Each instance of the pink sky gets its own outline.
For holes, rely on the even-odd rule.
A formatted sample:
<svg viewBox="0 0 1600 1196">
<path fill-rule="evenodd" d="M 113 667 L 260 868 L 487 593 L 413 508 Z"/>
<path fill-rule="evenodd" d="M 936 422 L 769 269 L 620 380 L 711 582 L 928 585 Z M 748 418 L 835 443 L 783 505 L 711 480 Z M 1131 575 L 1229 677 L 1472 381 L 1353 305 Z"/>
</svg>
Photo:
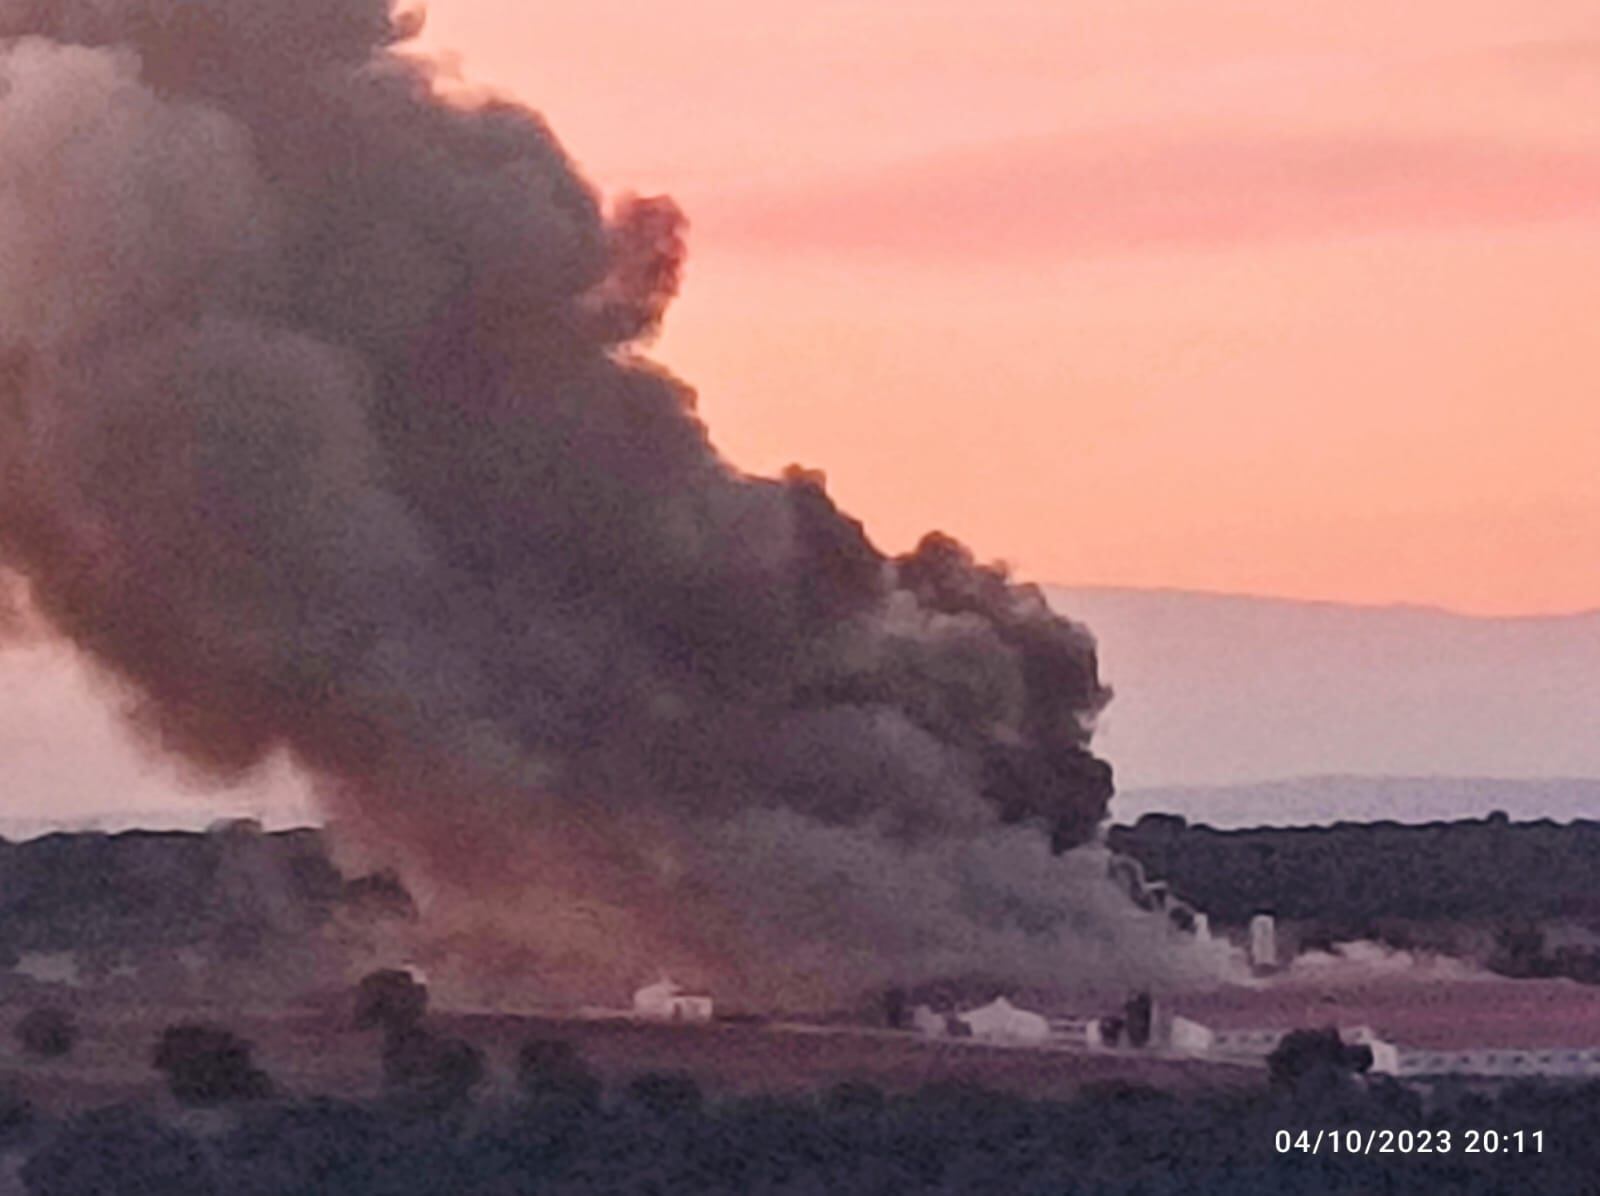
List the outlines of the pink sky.
<svg viewBox="0 0 1600 1196">
<path fill-rule="evenodd" d="M 1600 120 L 1600 23 L 1591 0 L 1435 0 L 1307 6 L 1268 0 L 990 0 L 822 0 L 804 6 L 709 0 L 530 5 L 518 0 L 433 0 L 425 46 L 459 56 L 463 78 L 514 94 L 540 109 L 599 186 L 675 194 L 693 221 L 688 282 L 654 354 L 697 386 L 716 440 L 738 465 L 768 473 L 794 460 L 826 471 L 835 495 L 892 551 L 939 526 L 1040 580 L 1222 589 L 1369 602 L 1412 601 L 1495 614 L 1600 607 Z"/>
</svg>

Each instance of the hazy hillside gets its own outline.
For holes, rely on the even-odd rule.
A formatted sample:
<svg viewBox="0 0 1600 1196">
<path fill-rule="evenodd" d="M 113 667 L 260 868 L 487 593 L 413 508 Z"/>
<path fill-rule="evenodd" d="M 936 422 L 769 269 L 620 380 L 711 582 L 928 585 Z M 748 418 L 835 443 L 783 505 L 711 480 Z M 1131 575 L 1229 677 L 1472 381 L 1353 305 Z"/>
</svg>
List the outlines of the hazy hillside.
<svg viewBox="0 0 1600 1196">
<path fill-rule="evenodd" d="M 1478 618 L 1413 607 L 1378 608 L 1171 591 L 1055 588 L 1049 594 L 1059 610 L 1090 625 L 1100 640 L 1103 672 L 1118 693 L 1096 737 L 1100 750 L 1115 764 L 1123 791 L 1152 786 L 1226 785 L 1307 776 L 1384 775 L 1400 777 L 1600 778 L 1600 613 L 1544 618 Z"/>
</svg>

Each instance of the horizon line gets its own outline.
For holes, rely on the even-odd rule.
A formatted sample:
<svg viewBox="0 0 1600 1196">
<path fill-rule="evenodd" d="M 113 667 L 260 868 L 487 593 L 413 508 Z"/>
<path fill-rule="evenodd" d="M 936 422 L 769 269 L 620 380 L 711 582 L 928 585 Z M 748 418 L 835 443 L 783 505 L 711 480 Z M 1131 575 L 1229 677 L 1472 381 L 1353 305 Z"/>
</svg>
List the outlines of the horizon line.
<svg viewBox="0 0 1600 1196">
<path fill-rule="evenodd" d="M 1557 621 L 1578 620 L 1600 616 L 1600 604 L 1565 610 L 1499 613 L 1467 610 L 1433 603 L 1402 600 L 1366 601 L 1179 585 L 1156 585 L 1109 582 L 1071 582 L 1050 580 L 1033 582 L 1046 590 L 1109 592 L 1225 599 L 1306 606 L 1323 606 L 1374 612 L 1404 612 L 1434 614 L 1465 620 L 1500 622 Z"/>
</svg>

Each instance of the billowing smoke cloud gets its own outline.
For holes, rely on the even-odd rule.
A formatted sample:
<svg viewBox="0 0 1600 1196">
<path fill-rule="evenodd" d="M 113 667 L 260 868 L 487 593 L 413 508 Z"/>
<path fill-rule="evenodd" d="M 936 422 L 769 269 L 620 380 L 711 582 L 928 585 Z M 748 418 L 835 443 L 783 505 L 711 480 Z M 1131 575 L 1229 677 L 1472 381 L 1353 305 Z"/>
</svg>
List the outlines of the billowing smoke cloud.
<svg viewBox="0 0 1600 1196">
<path fill-rule="evenodd" d="M 400 851 L 462 943 L 513 941 L 548 985 L 609 989 L 659 963 L 736 988 L 842 985 L 996 967 L 1050 979 L 1130 967 L 1160 936 L 1112 897 L 1098 856 L 1052 853 L 1089 840 L 1112 792 L 1110 770 L 1087 750 L 1092 719 L 1105 700 L 1089 635 L 941 535 L 891 561 L 831 502 L 819 476 L 745 477 L 716 454 L 685 385 L 635 355 L 679 283 L 684 222 L 669 200 L 625 199 L 608 213 L 536 115 L 508 101 L 457 105 L 436 96 L 427 67 L 395 51 L 415 27 L 380 0 L 0 0 L 0 550 L 45 618 L 128 688 L 132 717 L 165 747 L 225 778 L 287 748 L 347 825 Z"/>
</svg>

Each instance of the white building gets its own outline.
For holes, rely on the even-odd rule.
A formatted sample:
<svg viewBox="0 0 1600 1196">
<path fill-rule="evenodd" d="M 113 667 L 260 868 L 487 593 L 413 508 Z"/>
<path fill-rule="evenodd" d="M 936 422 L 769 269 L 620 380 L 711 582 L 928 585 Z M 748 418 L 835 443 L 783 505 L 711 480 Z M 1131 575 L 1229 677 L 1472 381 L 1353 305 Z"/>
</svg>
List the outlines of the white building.
<svg viewBox="0 0 1600 1196">
<path fill-rule="evenodd" d="M 1217 1035 L 1211 1028 L 1185 1017 L 1173 1015 L 1167 1026 L 1167 1046 L 1174 1051 L 1197 1055 L 1209 1055 L 1214 1049 Z"/>
<path fill-rule="evenodd" d="M 1280 1028 L 1230 1027 L 1214 1030 L 1212 1051 L 1220 1057 L 1238 1059 L 1263 1059 L 1275 1049 L 1281 1039 L 1288 1031 Z"/>
<path fill-rule="evenodd" d="M 1099 1049 L 1103 1043 L 1099 1017 L 1083 1016 L 1061 1016 L 1050 1018 L 1049 1025 L 1051 1039 L 1059 1043 L 1090 1049 Z"/>
<path fill-rule="evenodd" d="M 1370 1048 L 1373 1058 L 1370 1071 L 1375 1074 L 1394 1076 L 1400 1074 L 1402 1069 L 1402 1048 L 1381 1038 L 1368 1027 L 1362 1026 L 1343 1032 L 1342 1039 L 1347 1043 L 1364 1045 Z"/>
<path fill-rule="evenodd" d="M 657 1021 L 705 1023 L 713 1019 L 713 1003 L 710 995 L 691 993 L 664 976 L 658 981 L 635 992 L 633 996 L 633 1011 L 636 1017 Z"/>
<path fill-rule="evenodd" d="M 1015 1007 L 1003 995 L 987 1005 L 957 1015 L 958 1019 L 969 1027 L 975 1039 L 994 1041 L 1027 1042 L 1042 1042 L 1051 1036 L 1050 1023 L 1044 1016 Z"/>
<path fill-rule="evenodd" d="M 1278 957 L 1274 919 L 1271 914 L 1259 913 L 1252 918 L 1249 927 L 1249 956 L 1251 967 L 1257 971 L 1273 970 L 1278 966 Z"/>
</svg>

